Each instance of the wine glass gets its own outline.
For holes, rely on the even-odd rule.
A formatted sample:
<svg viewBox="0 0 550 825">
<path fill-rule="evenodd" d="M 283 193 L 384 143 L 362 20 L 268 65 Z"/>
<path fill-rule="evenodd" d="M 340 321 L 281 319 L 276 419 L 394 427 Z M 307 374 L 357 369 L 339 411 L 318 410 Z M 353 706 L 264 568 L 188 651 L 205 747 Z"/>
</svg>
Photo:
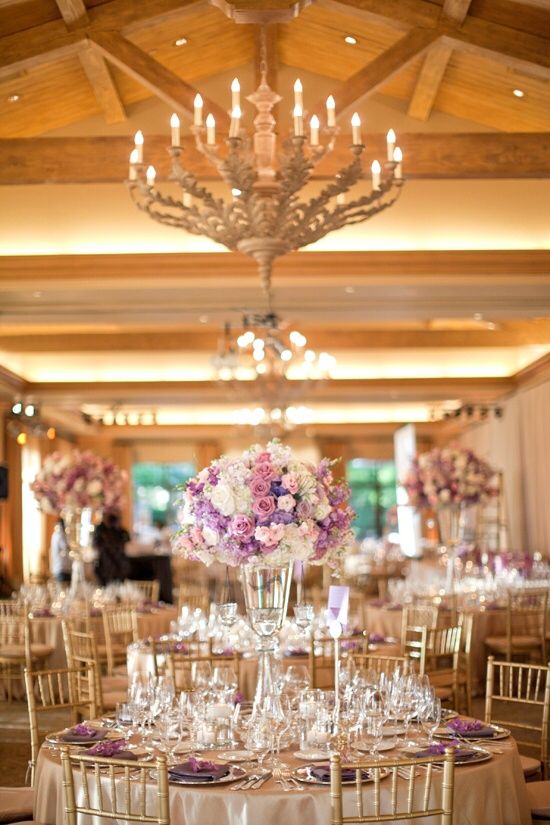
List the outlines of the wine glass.
<svg viewBox="0 0 550 825">
<path fill-rule="evenodd" d="M 248 727 L 247 734 L 245 741 L 245 748 L 251 751 L 256 755 L 259 769 L 260 772 L 264 772 L 263 763 L 272 746 L 273 740 L 273 724 L 272 720 L 265 716 L 261 715 L 254 719 Z"/>
<path fill-rule="evenodd" d="M 299 665 L 291 665 L 287 668 L 284 676 L 283 685 L 284 691 L 293 699 L 297 698 L 302 690 L 310 687 L 310 676 L 309 671 L 306 665 L 301 664 Z"/>
<path fill-rule="evenodd" d="M 191 680 L 194 687 L 197 691 L 206 691 L 210 686 L 212 675 L 212 669 L 209 661 L 196 661 L 191 663 Z"/>
<path fill-rule="evenodd" d="M 230 691 L 232 695 L 235 693 L 238 687 L 238 682 L 236 673 L 234 667 L 231 665 L 216 665 L 214 668 L 211 681 L 212 688 Z"/>
<path fill-rule="evenodd" d="M 419 717 L 422 728 L 428 737 L 429 744 L 433 744 L 433 739 L 435 732 L 439 727 L 441 723 L 441 701 L 438 697 L 431 700 L 421 703 L 419 707 Z"/>
</svg>

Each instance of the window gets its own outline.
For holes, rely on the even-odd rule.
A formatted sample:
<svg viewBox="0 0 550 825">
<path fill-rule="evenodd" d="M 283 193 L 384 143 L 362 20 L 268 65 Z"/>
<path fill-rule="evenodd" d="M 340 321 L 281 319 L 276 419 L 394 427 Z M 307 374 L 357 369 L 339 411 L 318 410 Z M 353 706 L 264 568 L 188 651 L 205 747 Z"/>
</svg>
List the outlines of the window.
<svg viewBox="0 0 550 825">
<path fill-rule="evenodd" d="M 181 496 L 181 492 L 178 488 L 196 474 L 194 464 L 188 462 L 171 464 L 147 462 L 134 464 L 132 470 L 132 477 L 134 512 L 134 533 L 143 540 L 147 540 L 149 532 L 154 525 L 169 526 L 175 523 L 177 506 Z"/>
<path fill-rule="evenodd" d="M 357 515 L 354 525 L 354 530 L 359 541 L 368 537 L 378 538 L 383 535 L 386 524 L 387 513 L 396 503 L 396 469 L 393 461 L 379 461 L 360 458 L 355 458 L 346 464 L 346 476 L 351 489 L 351 504 Z"/>
</svg>

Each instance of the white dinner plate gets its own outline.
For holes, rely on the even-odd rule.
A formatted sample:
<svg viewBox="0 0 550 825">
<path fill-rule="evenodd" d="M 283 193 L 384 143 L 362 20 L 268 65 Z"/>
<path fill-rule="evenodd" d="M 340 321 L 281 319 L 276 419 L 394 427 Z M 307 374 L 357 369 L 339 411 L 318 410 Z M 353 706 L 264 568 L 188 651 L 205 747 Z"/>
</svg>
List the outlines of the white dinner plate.
<svg viewBox="0 0 550 825">
<path fill-rule="evenodd" d="M 384 726 L 382 730 L 383 737 L 392 737 L 404 734 L 406 730 L 404 726 L 395 725 L 393 726 Z"/>
<path fill-rule="evenodd" d="M 327 752 L 312 750 L 309 751 L 297 751 L 293 753 L 293 756 L 302 761 L 311 762 L 325 762 L 331 757 Z"/>
<path fill-rule="evenodd" d="M 49 733 L 46 735 L 45 739 L 48 743 L 56 745 L 64 745 L 90 747 L 102 741 L 106 741 L 110 739 L 121 739 L 120 735 L 111 730 L 105 731 L 98 727 L 97 728 L 98 732 L 101 732 L 105 734 L 101 739 L 96 739 L 88 742 L 80 740 L 71 741 L 63 740 L 62 736 L 68 735 L 70 729 L 65 729 L 60 731 Z"/>
<path fill-rule="evenodd" d="M 326 781 L 322 781 L 310 773 L 311 769 L 316 765 L 307 765 L 296 769 L 291 774 L 292 778 L 304 783 L 326 787 L 330 786 L 330 780 Z M 374 781 L 374 773 L 370 770 L 364 772 L 368 775 L 363 778 L 363 784 Z M 379 779 L 385 779 L 390 773 L 389 769 L 381 767 L 379 770 Z M 351 779 L 343 779 L 341 784 L 346 785 L 355 784 L 355 776 Z M 345 765 L 342 767 L 345 769 Z"/>
<path fill-rule="evenodd" d="M 213 785 L 224 784 L 243 779 L 248 775 L 247 771 L 237 765 L 231 765 L 229 768 L 229 772 L 226 776 L 216 779 L 208 781 L 200 780 L 194 780 L 191 778 L 177 778 L 169 775 L 169 783 L 181 785 L 191 785 L 196 786 L 200 785 L 209 787 Z"/>
<path fill-rule="evenodd" d="M 363 753 L 370 753 L 372 746 L 366 742 L 359 740 L 353 743 L 353 747 L 357 750 Z M 392 750 L 396 746 L 394 741 L 384 741 L 383 739 L 378 748 L 379 752 Z"/>
<path fill-rule="evenodd" d="M 256 760 L 256 755 L 254 752 L 247 750 L 237 750 L 231 751 L 227 751 L 219 752 L 215 758 L 223 762 L 236 763 Z"/>
<path fill-rule="evenodd" d="M 457 738 L 466 743 L 470 741 L 473 743 L 481 743 L 484 741 L 490 742 L 507 738 L 512 734 L 510 730 L 495 724 L 490 724 L 494 731 L 493 737 L 476 737 L 475 734 L 470 737 L 459 735 L 445 727 L 438 728 L 434 735 L 435 738 L 444 739 L 453 739 Z"/>
<path fill-rule="evenodd" d="M 470 746 L 465 743 L 463 749 L 461 745 L 456 748 L 456 750 L 465 749 L 475 751 L 475 755 L 464 761 L 455 761 L 455 767 L 469 766 L 490 760 L 493 757 L 492 753 L 480 747 L 474 745 Z M 404 750 L 400 753 L 407 758 L 414 758 L 414 754 L 416 751 L 413 752 Z M 440 766 L 444 764 L 443 761 L 437 762 L 435 764 Z"/>
</svg>

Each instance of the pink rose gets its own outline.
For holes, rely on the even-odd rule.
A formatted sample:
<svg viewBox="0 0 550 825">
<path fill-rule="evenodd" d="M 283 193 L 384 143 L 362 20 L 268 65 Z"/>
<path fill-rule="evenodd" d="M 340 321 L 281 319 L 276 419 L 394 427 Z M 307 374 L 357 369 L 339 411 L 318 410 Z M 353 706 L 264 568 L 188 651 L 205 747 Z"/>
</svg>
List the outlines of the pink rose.
<svg viewBox="0 0 550 825">
<path fill-rule="evenodd" d="M 291 493 L 294 494 L 298 492 L 298 481 L 297 477 L 295 473 L 287 473 L 282 476 L 281 484 Z"/>
<path fill-rule="evenodd" d="M 284 525 L 280 524 L 272 524 L 268 527 L 264 526 L 265 527 L 257 526 L 255 533 L 255 537 L 261 544 L 272 547 L 278 544 L 284 536 Z"/>
<path fill-rule="evenodd" d="M 278 509 L 284 512 L 289 512 L 293 510 L 295 506 L 296 502 L 292 495 L 287 494 L 277 498 L 277 509 Z"/>
<path fill-rule="evenodd" d="M 270 491 L 271 487 L 270 482 L 266 480 L 260 476 L 253 476 L 250 482 L 250 489 L 254 498 L 260 498 L 268 495 Z"/>
<path fill-rule="evenodd" d="M 272 466 L 268 461 L 261 461 L 256 464 L 253 471 L 255 476 L 258 476 L 264 480 L 269 482 L 273 480 L 277 477 L 277 473 Z"/>
<path fill-rule="evenodd" d="M 307 501 L 302 499 L 303 500 L 299 501 L 296 507 L 296 512 L 297 516 L 301 519 L 307 519 L 311 517 L 313 513 L 313 508 L 311 504 Z"/>
<path fill-rule="evenodd" d="M 254 533 L 254 522 L 250 517 L 244 514 L 237 514 L 232 519 L 229 526 L 229 530 L 232 535 L 242 541 L 246 541 L 252 537 Z"/>
<path fill-rule="evenodd" d="M 257 515 L 264 521 L 268 519 L 274 512 L 276 508 L 276 499 L 272 496 L 264 496 L 253 501 L 252 508 L 253 512 Z"/>
</svg>

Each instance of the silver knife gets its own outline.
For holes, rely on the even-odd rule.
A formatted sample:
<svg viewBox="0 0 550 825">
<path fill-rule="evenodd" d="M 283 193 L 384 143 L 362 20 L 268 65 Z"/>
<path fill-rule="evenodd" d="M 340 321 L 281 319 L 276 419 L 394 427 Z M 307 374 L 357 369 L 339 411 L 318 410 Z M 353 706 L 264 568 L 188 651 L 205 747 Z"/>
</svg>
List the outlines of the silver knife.
<svg viewBox="0 0 550 825">
<path fill-rule="evenodd" d="M 251 785 L 249 785 L 247 789 L 254 790 L 261 788 L 272 776 L 272 772 L 268 772 L 268 773 L 255 780 Z"/>
</svg>

